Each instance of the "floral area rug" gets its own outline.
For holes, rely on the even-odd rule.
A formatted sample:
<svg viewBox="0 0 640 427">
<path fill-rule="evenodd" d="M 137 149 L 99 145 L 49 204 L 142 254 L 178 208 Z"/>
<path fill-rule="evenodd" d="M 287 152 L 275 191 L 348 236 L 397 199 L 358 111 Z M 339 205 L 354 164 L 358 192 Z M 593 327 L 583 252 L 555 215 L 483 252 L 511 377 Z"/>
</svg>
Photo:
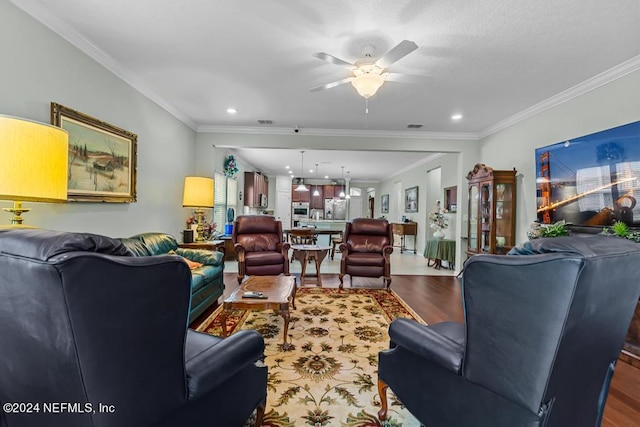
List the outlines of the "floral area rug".
<svg viewBox="0 0 640 427">
<path fill-rule="evenodd" d="M 291 311 L 288 342 L 293 343 L 293 349 L 282 351 L 284 319 L 271 310 L 261 311 L 234 310 L 227 318 L 227 330 L 231 332 L 246 329 L 255 329 L 265 338 L 265 362 L 268 367 L 268 397 L 263 426 L 276 427 L 321 426 L 420 426 L 419 422 L 412 416 L 389 390 L 388 394 L 389 410 L 387 420 L 383 423 L 377 419 L 380 401 L 377 391 L 377 370 L 378 352 L 389 347 L 388 327 L 391 320 L 401 317 L 414 319 L 424 323 L 393 291 L 370 289 L 298 288 L 296 295 L 296 309 Z M 221 336 L 220 314 L 223 307 L 219 307 L 197 330 Z"/>
</svg>

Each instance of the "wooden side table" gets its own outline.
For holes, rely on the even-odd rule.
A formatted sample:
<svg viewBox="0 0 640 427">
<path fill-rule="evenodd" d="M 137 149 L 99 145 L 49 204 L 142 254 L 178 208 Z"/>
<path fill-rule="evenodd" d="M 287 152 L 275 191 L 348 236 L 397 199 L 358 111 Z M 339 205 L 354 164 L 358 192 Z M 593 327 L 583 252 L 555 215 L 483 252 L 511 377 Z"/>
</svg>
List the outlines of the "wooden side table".
<svg viewBox="0 0 640 427">
<path fill-rule="evenodd" d="M 222 240 L 214 240 L 212 241 L 201 242 L 183 243 L 179 243 L 179 248 L 197 249 L 201 249 L 221 252 L 225 255 L 225 242 Z"/>
<path fill-rule="evenodd" d="M 407 223 L 392 223 L 392 230 L 393 234 L 401 236 L 400 243 L 400 253 L 403 253 L 405 251 L 412 251 L 416 254 L 416 245 L 417 227 L 417 223 L 413 222 Z M 414 245 L 412 250 L 406 248 L 406 236 L 413 236 L 413 241 Z"/>
<path fill-rule="evenodd" d="M 291 249 L 293 249 L 293 258 L 299 260 L 302 268 L 301 272 L 300 283 L 302 286 L 311 277 L 316 277 L 317 281 L 314 283 L 318 286 L 322 286 L 322 282 L 321 278 L 320 269 L 321 264 L 332 247 L 328 245 L 291 245 Z M 313 258 L 315 262 L 316 272 L 316 276 L 306 275 L 306 268 L 308 261 Z"/>
<path fill-rule="evenodd" d="M 237 254 L 235 250 L 232 238 L 232 236 L 228 235 L 227 237 L 226 235 L 219 238 L 223 241 L 223 242 L 225 250 L 225 259 L 226 261 L 230 261 L 237 260 Z"/>
<path fill-rule="evenodd" d="M 437 269 L 441 269 L 443 260 L 447 261 L 449 269 L 453 269 L 455 262 L 455 252 L 456 244 L 455 240 L 441 239 L 431 239 L 427 240 L 424 255 L 427 260 L 427 266 Z M 431 260 L 434 263 L 431 265 Z"/>
</svg>

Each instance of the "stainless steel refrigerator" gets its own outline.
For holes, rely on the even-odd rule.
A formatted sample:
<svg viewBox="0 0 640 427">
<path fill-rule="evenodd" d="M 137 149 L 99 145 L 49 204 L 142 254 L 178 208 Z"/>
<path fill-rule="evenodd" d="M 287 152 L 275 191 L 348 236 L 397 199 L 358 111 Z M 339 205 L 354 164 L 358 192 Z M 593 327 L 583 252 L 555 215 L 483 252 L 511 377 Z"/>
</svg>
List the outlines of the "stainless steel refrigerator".
<svg viewBox="0 0 640 427">
<path fill-rule="evenodd" d="M 347 206 L 347 201 L 344 199 L 325 199 L 324 220 L 346 220 Z"/>
</svg>

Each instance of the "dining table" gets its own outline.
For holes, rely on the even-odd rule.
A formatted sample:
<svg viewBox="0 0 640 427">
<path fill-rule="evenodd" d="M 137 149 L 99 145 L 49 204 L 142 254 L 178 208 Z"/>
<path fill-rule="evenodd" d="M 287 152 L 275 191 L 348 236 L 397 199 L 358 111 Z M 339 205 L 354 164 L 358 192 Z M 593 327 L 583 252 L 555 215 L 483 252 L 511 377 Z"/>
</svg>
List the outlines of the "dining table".
<svg viewBox="0 0 640 427">
<path fill-rule="evenodd" d="M 312 228 L 317 236 L 324 235 L 330 236 L 328 240 L 330 243 L 333 236 L 342 237 L 344 230 L 326 229 L 316 228 L 314 229 Z M 297 228 L 286 229 L 282 232 L 286 235 L 284 241 L 290 241 L 289 236 L 296 230 L 306 230 L 312 227 L 301 227 Z"/>
</svg>

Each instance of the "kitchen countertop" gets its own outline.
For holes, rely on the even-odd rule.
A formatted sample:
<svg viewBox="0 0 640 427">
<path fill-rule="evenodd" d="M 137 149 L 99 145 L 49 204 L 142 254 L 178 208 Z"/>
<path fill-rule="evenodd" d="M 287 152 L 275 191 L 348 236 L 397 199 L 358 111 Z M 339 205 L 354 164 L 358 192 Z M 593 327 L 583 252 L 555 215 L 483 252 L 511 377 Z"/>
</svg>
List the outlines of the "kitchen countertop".
<svg viewBox="0 0 640 427">
<path fill-rule="evenodd" d="M 299 226 L 313 226 L 319 229 L 327 229 L 344 230 L 347 220 L 314 220 L 308 219 L 310 220 L 300 220 Z"/>
<path fill-rule="evenodd" d="M 309 219 L 305 220 L 300 220 L 300 222 L 305 223 L 345 223 L 348 221 L 344 220 L 322 220 Z"/>
</svg>

